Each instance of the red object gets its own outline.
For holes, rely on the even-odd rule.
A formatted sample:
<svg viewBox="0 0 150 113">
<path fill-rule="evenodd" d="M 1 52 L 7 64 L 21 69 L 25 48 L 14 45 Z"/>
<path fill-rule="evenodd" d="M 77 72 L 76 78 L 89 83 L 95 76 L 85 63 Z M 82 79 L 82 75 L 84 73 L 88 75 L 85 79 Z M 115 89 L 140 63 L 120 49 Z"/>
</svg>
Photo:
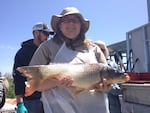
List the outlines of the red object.
<svg viewBox="0 0 150 113">
<path fill-rule="evenodd" d="M 150 82 L 150 72 L 146 72 L 142 73 L 138 73 L 140 74 L 140 79 L 143 80 L 149 80 Z"/>
<path fill-rule="evenodd" d="M 141 72 L 143 73 L 135 72 L 127 72 L 127 73 L 130 77 L 130 81 L 126 82 L 129 83 L 137 83 L 141 84 L 146 83 L 150 83 L 150 72 Z"/>
</svg>

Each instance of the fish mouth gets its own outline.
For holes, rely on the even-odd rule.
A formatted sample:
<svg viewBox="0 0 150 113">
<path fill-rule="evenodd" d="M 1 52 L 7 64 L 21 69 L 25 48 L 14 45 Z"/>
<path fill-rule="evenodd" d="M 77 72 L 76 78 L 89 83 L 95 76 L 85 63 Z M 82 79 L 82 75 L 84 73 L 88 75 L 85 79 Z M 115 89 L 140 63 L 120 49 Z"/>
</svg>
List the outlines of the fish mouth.
<svg viewBox="0 0 150 113">
<path fill-rule="evenodd" d="M 126 72 L 125 74 L 125 80 L 127 83 L 130 79 L 130 77 Z"/>
<path fill-rule="evenodd" d="M 118 79 L 119 78 L 112 80 L 113 82 L 111 83 L 125 83 L 129 81 L 130 80 L 130 76 L 126 73 L 125 72 L 123 76 L 122 76 Z"/>
</svg>

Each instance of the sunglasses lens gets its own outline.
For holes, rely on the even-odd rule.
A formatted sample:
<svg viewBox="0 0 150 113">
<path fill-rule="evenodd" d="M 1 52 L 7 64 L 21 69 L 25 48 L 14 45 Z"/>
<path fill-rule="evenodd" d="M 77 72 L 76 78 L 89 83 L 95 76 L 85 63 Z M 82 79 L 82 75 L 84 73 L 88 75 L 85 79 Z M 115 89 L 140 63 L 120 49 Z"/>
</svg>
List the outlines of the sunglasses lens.
<svg viewBox="0 0 150 113">
<path fill-rule="evenodd" d="M 61 19 L 61 22 L 64 23 L 68 23 L 72 22 L 75 23 L 79 23 L 81 21 L 77 18 L 65 18 L 65 17 Z"/>
<path fill-rule="evenodd" d="M 44 35 L 49 36 L 49 33 L 45 31 L 42 31 Z"/>
</svg>

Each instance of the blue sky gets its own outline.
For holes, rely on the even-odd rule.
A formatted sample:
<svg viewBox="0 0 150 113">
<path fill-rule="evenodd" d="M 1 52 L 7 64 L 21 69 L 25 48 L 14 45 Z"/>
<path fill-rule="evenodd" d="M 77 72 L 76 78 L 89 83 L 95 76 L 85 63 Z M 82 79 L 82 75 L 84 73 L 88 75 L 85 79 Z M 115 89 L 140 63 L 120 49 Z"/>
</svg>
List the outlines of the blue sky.
<svg viewBox="0 0 150 113">
<path fill-rule="evenodd" d="M 78 8 L 85 18 L 90 19 L 90 28 L 86 35 L 91 39 L 95 41 L 98 40 L 103 40 L 107 45 L 121 41 L 126 39 L 126 32 L 134 29 L 148 23 L 147 0 L 1 0 L 0 7 L 0 63 L 0 71 L 3 74 L 12 72 L 12 68 L 15 54 L 20 47 L 21 42 L 26 40 L 32 38 L 32 26 L 36 23 L 42 21 L 46 23 L 50 26 L 50 20 L 51 16 L 55 14 L 59 14 L 62 10 L 64 8 L 69 6 L 73 6 Z"/>
</svg>

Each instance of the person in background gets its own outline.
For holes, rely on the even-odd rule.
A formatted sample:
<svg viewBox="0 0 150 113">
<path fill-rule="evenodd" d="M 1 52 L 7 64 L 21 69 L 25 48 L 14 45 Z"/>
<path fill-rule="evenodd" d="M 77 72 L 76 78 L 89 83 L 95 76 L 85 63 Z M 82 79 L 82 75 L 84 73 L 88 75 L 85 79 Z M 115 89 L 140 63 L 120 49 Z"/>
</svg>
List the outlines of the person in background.
<svg viewBox="0 0 150 113">
<path fill-rule="evenodd" d="M 4 82 L 4 77 L 2 77 L 1 71 L 0 73 L 0 109 L 4 106 L 6 98 L 6 90 L 8 90 Z M 8 85 L 8 82 L 7 83 Z"/>
<path fill-rule="evenodd" d="M 121 105 L 119 97 L 120 93 L 121 95 L 121 90 L 118 84 L 113 84 L 113 88 L 109 91 L 106 93 L 108 94 L 109 106 L 110 113 L 121 113 Z M 100 47 L 104 54 L 104 55 L 106 58 L 107 59 L 109 55 L 109 51 L 106 45 L 103 41 L 99 40 L 100 41 L 96 41 L 95 44 L 96 44 Z M 109 60 L 107 60 L 109 66 L 110 66 L 118 70 L 120 70 L 119 66 L 114 62 L 116 61 L 112 61 L 110 58 Z"/>
<path fill-rule="evenodd" d="M 22 74 L 18 72 L 20 71 L 15 70 L 20 66 L 25 66 L 29 65 L 29 63 L 33 55 L 36 50 L 40 45 L 42 43 L 47 40 L 50 34 L 53 34 L 53 32 L 51 32 L 46 24 L 42 22 L 37 22 L 33 27 L 33 39 L 30 39 L 26 41 L 22 42 L 21 47 L 17 52 L 14 59 L 13 71 L 13 75 L 15 90 L 16 99 L 17 103 L 17 113 L 43 113 L 43 109 L 42 102 L 40 100 L 41 96 L 41 92 L 36 91 L 33 95 L 26 97 L 24 96 L 25 92 L 25 84 L 26 78 L 21 75 Z"/>
<path fill-rule="evenodd" d="M 106 42 L 104 42 L 100 40 L 99 40 L 94 43 L 97 45 L 98 45 L 98 48 L 99 46 L 102 51 L 106 59 L 107 59 L 109 55 L 109 51 L 105 43 Z"/>
<path fill-rule="evenodd" d="M 121 51 L 116 51 L 112 54 L 114 54 L 114 58 L 116 63 L 120 68 L 122 71 L 125 71 L 125 67 L 123 61 L 122 62 L 123 58 L 122 53 Z"/>
<path fill-rule="evenodd" d="M 47 65 L 51 63 L 96 63 L 100 62 L 105 64 L 107 65 L 106 59 L 105 58 L 102 52 L 99 47 L 86 37 L 85 34 L 88 31 L 89 27 L 89 20 L 85 19 L 76 7 L 65 7 L 59 15 L 53 15 L 51 19 L 51 26 L 55 33 L 54 37 L 50 40 L 44 42 L 35 53 L 32 58 L 30 65 Z M 64 77 L 59 80 L 58 80 L 51 78 L 47 80 L 45 80 L 43 84 L 42 83 L 38 89 L 38 90 L 43 92 L 42 93 L 42 99 L 45 113 L 109 113 L 108 102 L 107 96 L 104 92 L 109 90 L 112 89 L 111 84 L 107 84 L 107 80 L 103 79 L 102 83 L 96 85 L 95 90 L 88 91 L 84 91 L 75 96 L 72 95 L 72 89 L 71 85 L 74 81 L 70 78 L 68 77 Z"/>
</svg>

